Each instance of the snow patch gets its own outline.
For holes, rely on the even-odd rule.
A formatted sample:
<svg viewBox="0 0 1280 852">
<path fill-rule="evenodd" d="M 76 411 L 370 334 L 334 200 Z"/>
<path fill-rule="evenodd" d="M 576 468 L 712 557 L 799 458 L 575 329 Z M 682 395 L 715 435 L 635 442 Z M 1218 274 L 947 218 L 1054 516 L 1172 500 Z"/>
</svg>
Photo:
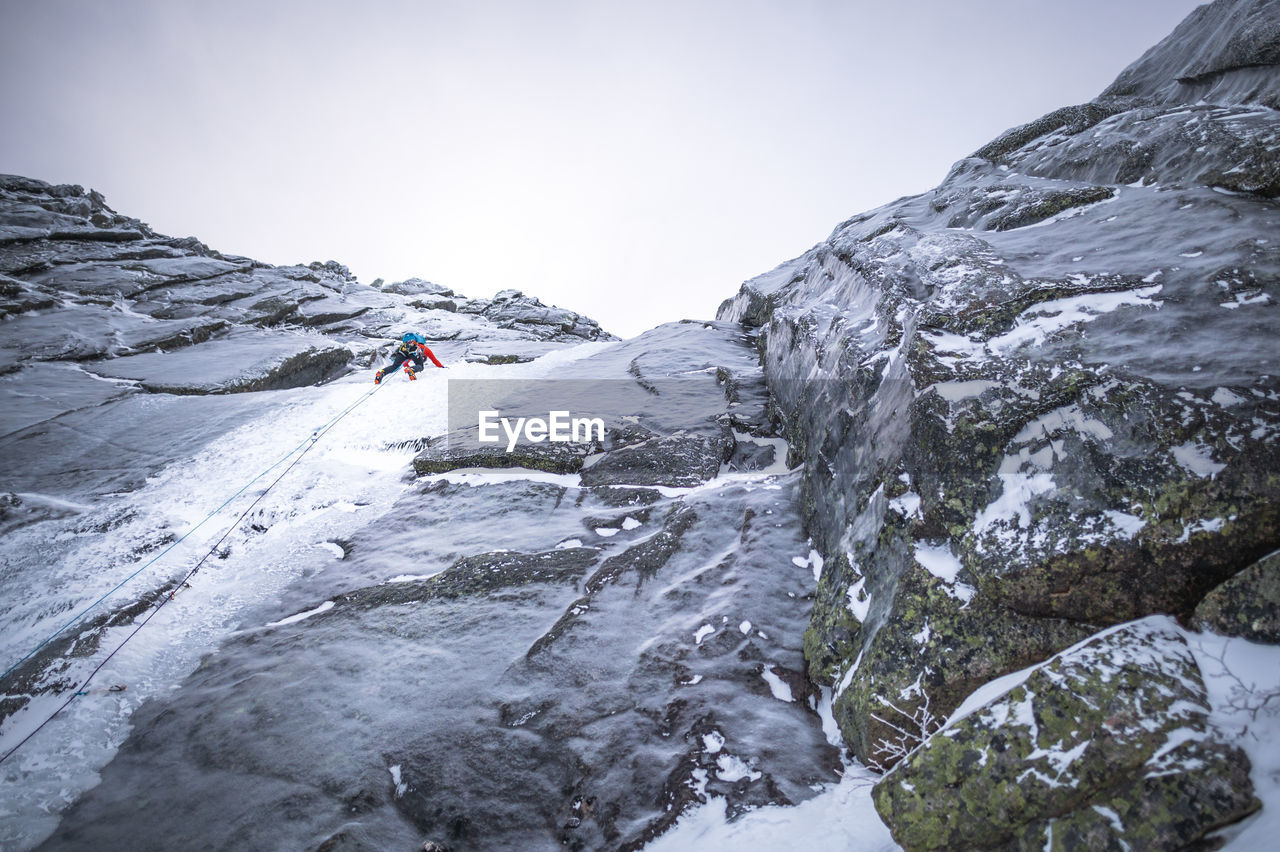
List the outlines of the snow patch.
<svg viewBox="0 0 1280 852">
<path fill-rule="evenodd" d="M 333 542 L 322 542 L 315 545 L 330 552 L 336 559 L 344 559 L 346 555 L 345 550 L 339 545 Z"/>
<path fill-rule="evenodd" d="M 1052 474 L 1046 473 L 1028 474 L 1000 473 L 998 475 L 1004 485 L 1000 496 L 975 516 L 974 531 L 980 537 L 998 522 L 1016 519 L 1020 528 L 1027 529 L 1031 524 L 1029 504 L 1034 497 L 1054 490 L 1056 486 Z"/>
<path fill-rule="evenodd" d="M 825 564 L 822 556 L 817 550 L 811 548 L 807 557 L 802 557 L 796 556 L 791 559 L 792 564 L 799 568 L 811 567 L 813 571 L 815 584 L 819 581 Z"/>
<path fill-rule="evenodd" d="M 863 577 L 847 589 L 847 605 L 850 612 L 860 623 L 865 623 L 871 602 L 871 595 L 863 590 L 867 579 Z"/>
<path fill-rule="evenodd" d="M 1164 303 L 1154 298 L 1162 289 L 1164 285 L 1155 284 L 1131 291 L 1104 293 L 1091 293 L 1043 302 L 1022 312 L 1016 320 L 1013 328 L 984 342 L 972 340 L 965 336 L 939 331 L 925 331 L 924 335 L 938 352 L 950 353 L 955 361 L 993 355 L 1006 356 L 1025 346 L 1037 346 L 1043 343 L 1052 335 L 1072 326 L 1091 321 L 1125 306 L 1158 308 Z"/>
<path fill-rule="evenodd" d="M 967 381 L 940 382 L 932 385 L 931 389 L 937 392 L 941 397 L 949 402 L 956 402 L 972 398 L 976 398 L 989 389 L 999 387 L 999 383 L 987 380 L 973 380 Z"/>
<path fill-rule="evenodd" d="M 1190 442 L 1171 449 L 1171 453 L 1177 463 L 1189 472 L 1202 478 L 1213 478 L 1225 468 L 1226 464 L 1214 461 L 1210 449 L 1201 444 Z"/>
<path fill-rule="evenodd" d="M 408 785 L 402 779 L 401 765 L 399 764 L 389 767 L 389 772 L 392 778 L 395 798 L 401 798 L 408 791 Z"/>
<path fill-rule="evenodd" d="M 807 852 L 885 852 L 899 848 L 875 809 L 870 793 L 879 777 L 857 763 L 848 763 L 839 782 L 826 788 L 822 793 L 795 806 L 765 806 L 737 816 L 731 823 L 728 819 L 726 799 L 713 796 L 705 805 L 688 808 L 673 828 L 646 845 L 645 852 L 739 852 L 744 849 L 769 850 L 803 849 Z"/>
<path fill-rule="evenodd" d="M 420 478 L 418 482 L 436 482 L 440 481 L 471 486 L 484 486 L 516 481 L 547 483 L 575 489 L 581 487 L 581 477 L 577 474 L 558 474 L 523 468 L 506 468 L 502 469 L 480 468 L 460 468 L 444 473 L 427 475 Z"/>
<path fill-rule="evenodd" d="M 333 608 L 335 605 L 333 601 L 325 601 L 317 607 L 311 610 L 295 614 L 286 618 L 266 625 L 268 627 L 274 627 L 283 626 L 300 622 L 315 615 L 325 612 Z"/>
<path fill-rule="evenodd" d="M 1146 521 L 1140 517 L 1113 510 L 1106 510 L 1103 514 L 1125 539 L 1133 539 L 1146 525 Z"/>
<path fill-rule="evenodd" d="M 769 665 L 762 669 L 761 675 L 768 685 L 774 698 L 786 702 L 794 702 L 794 698 L 790 686 L 783 681 L 778 676 L 773 670 L 773 666 Z"/>
<path fill-rule="evenodd" d="M 929 545 L 922 543 L 916 543 L 914 551 L 916 561 L 930 573 L 947 583 L 954 583 L 962 567 L 961 561 L 951 552 L 949 545 Z"/>
<path fill-rule="evenodd" d="M 1214 393 L 1211 398 L 1213 402 L 1222 407 L 1231 407 L 1243 404 L 1247 400 L 1225 387 L 1219 387 Z"/>
<path fill-rule="evenodd" d="M 730 783 L 745 779 L 752 781 L 762 778 L 762 772 L 754 771 L 743 761 L 735 756 L 727 754 L 721 754 L 716 761 L 718 778 L 722 781 Z"/>
<path fill-rule="evenodd" d="M 1026 443 L 1031 441 L 1049 437 L 1057 433 L 1070 430 L 1093 438 L 1099 441 L 1106 441 L 1114 438 L 1114 432 L 1101 421 L 1086 416 L 1077 403 L 1059 408 L 1028 422 L 1013 439 L 1013 443 Z"/>
<path fill-rule="evenodd" d="M 1189 539 L 1191 535 L 1201 532 L 1207 532 L 1212 533 L 1220 531 L 1226 523 L 1226 519 L 1222 518 L 1217 518 L 1213 519 L 1196 521 L 1186 525 L 1181 535 L 1176 541 L 1177 544 L 1186 543 Z"/>
<path fill-rule="evenodd" d="M 921 497 L 914 492 L 909 491 L 889 501 L 888 505 L 889 509 L 899 512 L 904 518 L 921 517 Z"/>
</svg>

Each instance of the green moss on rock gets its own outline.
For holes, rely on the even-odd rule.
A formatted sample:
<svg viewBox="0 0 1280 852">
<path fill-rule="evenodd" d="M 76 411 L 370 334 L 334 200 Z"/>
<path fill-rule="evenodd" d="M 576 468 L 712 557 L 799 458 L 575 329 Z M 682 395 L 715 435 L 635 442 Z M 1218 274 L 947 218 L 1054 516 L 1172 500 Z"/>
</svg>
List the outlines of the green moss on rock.
<svg viewBox="0 0 1280 852">
<path fill-rule="evenodd" d="M 1105 829 L 1135 849 L 1183 849 L 1217 827 L 1244 817 L 1257 807 L 1248 778 L 1249 762 L 1241 750 L 1212 740 L 1207 726 L 1208 700 L 1193 656 L 1169 619 L 1154 617 L 1100 634 L 1031 671 L 1021 684 L 936 734 L 876 786 L 872 798 L 897 840 L 908 850 L 1011 847 L 1076 848 L 1064 842 L 1069 833 L 1085 839 Z M 1101 826 L 1088 811 L 1099 807 L 1119 816 L 1110 827 Z M 1048 838 L 1049 824 L 1056 821 L 1063 830 L 1062 839 Z"/>
</svg>

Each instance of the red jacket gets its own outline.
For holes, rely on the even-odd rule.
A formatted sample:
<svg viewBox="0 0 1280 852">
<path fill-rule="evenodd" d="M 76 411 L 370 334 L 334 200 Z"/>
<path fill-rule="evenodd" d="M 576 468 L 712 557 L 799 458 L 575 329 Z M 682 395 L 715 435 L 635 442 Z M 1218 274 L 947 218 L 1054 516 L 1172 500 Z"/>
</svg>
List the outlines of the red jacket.
<svg viewBox="0 0 1280 852">
<path fill-rule="evenodd" d="M 425 358 L 429 359 L 436 367 L 444 368 L 443 366 L 429 348 L 424 344 L 415 342 L 415 345 Z"/>
</svg>

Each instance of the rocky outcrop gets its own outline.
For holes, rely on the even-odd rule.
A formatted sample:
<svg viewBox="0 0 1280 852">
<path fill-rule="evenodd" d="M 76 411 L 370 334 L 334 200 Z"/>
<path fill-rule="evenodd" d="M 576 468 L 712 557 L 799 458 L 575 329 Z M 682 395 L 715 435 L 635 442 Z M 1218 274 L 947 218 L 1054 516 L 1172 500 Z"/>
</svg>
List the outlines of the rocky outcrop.
<svg viewBox="0 0 1280 852">
<path fill-rule="evenodd" d="M 501 328 L 515 328 L 534 332 L 540 337 L 555 338 L 565 335 L 586 340 L 600 339 L 603 333 L 596 322 L 566 309 L 545 306 L 536 298 L 527 296 L 517 289 L 502 290 L 487 302 L 472 302 L 458 308 L 461 312 L 481 314 Z"/>
<path fill-rule="evenodd" d="M 430 440 L 427 445 L 413 460 L 414 471 L 420 475 L 438 474 L 463 469 L 491 469 L 522 468 L 553 473 L 573 474 L 579 472 L 591 450 L 590 443 L 584 446 L 549 443 L 520 443 L 510 450 L 502 443 L 483 445 L 477 442 L 474 431 L 468 435 L 454 434 Z"/>
<path fill-rule="evenodd" d="M 413 462 L 418 474 L 442 473 L 463 468 L 524 468 L 559 473 L 579 473 L 583 486 L 623 485 L 693 487 L 717 478 L 726 462 L 736 471 L 764 470 L 775 462 L 772 445 L 737 439 L 768 434 L 763 410 L 767 394 L 756 365 L 744 360 L 754 342 L 735 324 L 678 322 L 661 326 L 643 335 L 640 342 L 623 344 L 607 354 L 558 370 L 556 379 L 525 381 L 499 380 L 453 381 L 450 386 L 449 432 L 428 440 Z M 541 423 L 532 434 L 524 428 L 525 421 Z M 681 346 L 687 351 L 667 354 L 666 348 Z M 701 335 L 707 346 L 690 345 Z M 551 412 L 559 412 L 557 422 L 550 421 Z M 611 371 L 601 371 L 601 363 L 608 363 Z"/>
<path fill-rule="evenodd" d="M 1258 808 L 1249 777 L 1250 763 L 1241 750 L 1216 740 L 1209 730 L 1207 696 L 1195 661 L 1180 634 L 1164 619 L 1154 617 L 1095 637 L 1036 667 L 1002 696 L 958 716 L 890 772 L 873 790 L 877 807 L 894 829 L 894 836 L 907 850 L 1085 848 L 1191 849 L 1211 831 L 1241 819 Z M 893 718 L 891 704 L 879 711 Z M 895 718 L 904 729 L 912 723 Z"/>
<path fill-rule="evenodd" d="M 483 315 L 492 307 L 498 313 L 537 303 L 531 299 L 469 300 L 446 288 L 416 278 L 378 288 L 356 282 L 347 268 L 333 261 L 278 267 L 214 250 L 195 239 L 166 237 L 140 221 L 114 212 L 98 192 L 16 176 L 0 176 L 0 382 L 6 395 L 0 410 L 0 450 L 6 458 L 25 460 L 8 468 L 10 489 L 43 491 L 112 492 L 136 487 L 167 458 L 218 434 L 225 417 L 254 405 L 227 401 L 201 411 L 169 405 L 173 395 L 218 398 L 327 383 L 359 367 L 374 367 L 407 329 L 427 335 L 441 360 L 523 360 L 587 340 L 610 340 L 595 322 L 568 311 L 537 306 L 547 322 L 496 322 Z M 133 441 L 137 413 L 156 409 L 142 398 L 157 395 L 177 433 L 161 441 Z M 118 463 L 86 466 L 79 461 L 107 455 Z"/>
<path fill-rule="evenodd" d="M 937 190 L 851 218 L 807 254 L 747 283 L 718 315 L 757 328 L 775 418 L 805 469 L 805 521 L 826 560 L 805 644 L 810 676 L 835 691 L 833 711 L 848 744 L 864 762 L 887 770 L 907 753 L 893 722 L 921 714 L 942 720 L 982 683 L 1035 663 L 1105 627 L 1157 612 L 1189 616 L 1207 592 L 1280 545 L 1280 348 L 1273 333 L 1280 296 L 1280 258 L 1271 235 L 1280 224 L 1273 175 L 1280 120 L 1269 105 L 1280 74 L 1268 58 L 1277 19 L 1276 4 L 1219 1 L 1200 10 L 1094 103 L 1064 109 L 1008 133 L 955 166 Z M 1206 71 L 1188 82 L 1168 75 L 1187 62 Z"/>
<path fill-rule="evenodd" d="M 717 477 L 723 463 L 732 456 L 736 443 L 726 427 L 719 436 L 677 435 L 654 437 L 607 453 L 582 472 L 582 482 L 589 485 L 627 484 L 684 487 L 699 485 Z"/>
<path fill-rule="evenodd" d="M 1280 87 L 1276 83 L 1275 70 L 1280 64 L 1280 27 L 1277 23 L 1274 8 L 1265 0 L 1240 0 L 1236 2 L 1212 2 L 1197 8 L 1170 35 L 1123 72 L 1099 99 L 1134 97 L 1167 104 L 1214 103 L 1254 103 L 1274 109 L 1280 108 Z"/>
<path fill-rule="evenodd" d="M 543 306 L 538 300 L 508 290 L 491 300 L 469 300 L 444 287 L 415 278 L 377 288 L 358 283 L 347 268 L 335 262 L 276 267 L 216 251 L 192 238 L 177 239 L 156 233 L 144 222 L 115 213 L 99 193 L 71 185 L 53 185 L 20 176 L 0 176 L 0 315 L 9 322 L 0 344 L 0 373 L 14 372 L 50 361 L 100 362 L 119 356 L 137 356 L 194 347 L 193 363 L 223 356 L 214 346 L 199 350 L 201 343 L 257 328 L 264 343 L 308 329 L 345 346 L 351 357 L 368 360 L 374 349 L 412 327 L 437 340 L 482 340 L 490 346 L 504 341 L 511 351 L 521 352 L 520 342 L 547 344 L 610 339 L 597 323 L 568 310 Z M 298 353 L 286 352 L 266 371 L 293 377 L 279 382 L 213 382 L 220 393 L 322 382 L 341 370 L 335 347 L 327 347 L 316 369 L 302 369 L 283 363 Z M 142 383 L 143 388 L 158 391 L 202 392 L 203 384 Z"/>
<path fill-rule="evenodd" d="M 202 345 L 167 353 L 157 352 L 119 357 L 94 366 L 94 372 L 101 376 L 134 380 L 148 392 L 179 394 L 220 394 L 283 389 L 318 384 L 345 372 L 352 353 L 347 347 L 333 343 L 317 335 L 263 334 L 255 330 L 237 330 Z"/>
</svg>

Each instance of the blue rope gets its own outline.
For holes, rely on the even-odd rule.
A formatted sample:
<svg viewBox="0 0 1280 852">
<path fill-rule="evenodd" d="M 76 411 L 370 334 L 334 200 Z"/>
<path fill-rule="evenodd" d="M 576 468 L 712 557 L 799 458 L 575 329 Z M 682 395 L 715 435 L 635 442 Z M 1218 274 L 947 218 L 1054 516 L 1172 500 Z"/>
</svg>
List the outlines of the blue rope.
<svg viewBox="0 0 1280 852">
<path fill-rule="evenodd" d="M 162 551 L 56 630 L 25 656 L 12 665 L 0 677 L 1 681 L 69 628 L 177 546 L 246 491 L 255 483 L 312 442 L 316 441 L 321 434 L 378 390 L 381 385 L 376 386 L 322 426 L 313 431 L 311 435 L 269 467 L 258 474 L 235 493 Z"/>
</svg>

